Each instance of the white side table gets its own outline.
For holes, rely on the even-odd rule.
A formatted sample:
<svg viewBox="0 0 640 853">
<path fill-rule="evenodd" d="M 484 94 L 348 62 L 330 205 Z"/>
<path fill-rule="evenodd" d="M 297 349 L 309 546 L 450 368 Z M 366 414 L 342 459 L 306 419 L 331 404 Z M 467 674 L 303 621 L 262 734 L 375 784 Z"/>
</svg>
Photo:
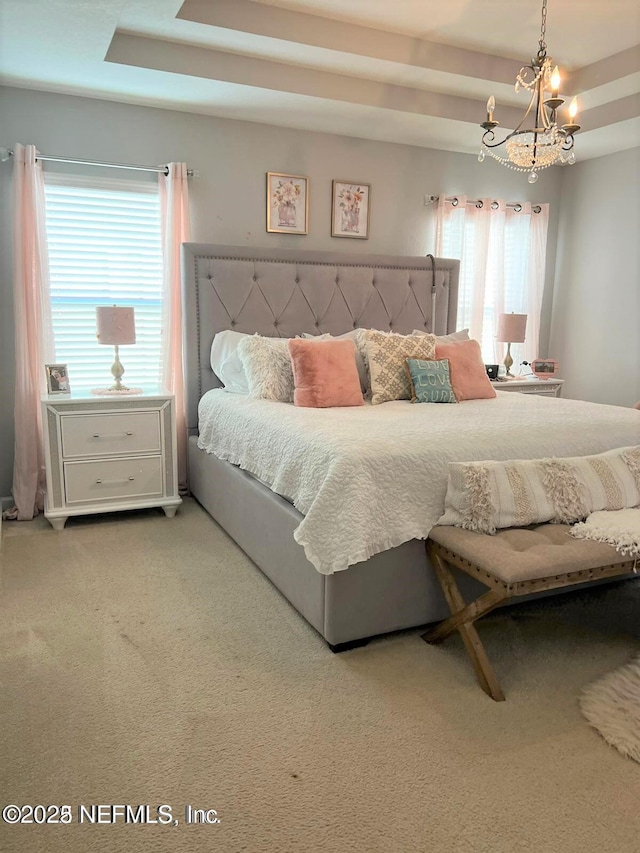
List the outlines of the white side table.
<svg viewBox="0 0 640 853">
<path fill-rule="evenodd" d="M 55 529 L 62 530 L 69 516 L 161 506 L 168 517 L 173 517 L 182 501 L 178 493 L 175 405 L 174 396 L 162 393 L 131 396 L 53 395 L 43 397 L 42 405 L 47 491 L 44 514 Z"/>
<path fill-rule="evenodd" d="M 491 383 L 496 390 L 523 393 L 543 396 L 560 397 L 564 380 L 552 378 L 544 380 L 535 378 L 518 378 L 511 380 L 500 381 L 494 380 Z"/>
</svg>

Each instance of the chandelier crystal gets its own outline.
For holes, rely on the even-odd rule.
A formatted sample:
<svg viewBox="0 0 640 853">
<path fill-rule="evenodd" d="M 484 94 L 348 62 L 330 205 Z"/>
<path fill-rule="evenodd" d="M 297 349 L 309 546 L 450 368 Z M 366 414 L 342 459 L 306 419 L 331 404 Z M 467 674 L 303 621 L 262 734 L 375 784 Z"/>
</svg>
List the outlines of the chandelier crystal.
<svg viewBox="0 0 640 853">
<path fill-rule="evenodd" d="M 487 120 L 481 124 L 485 131 L 482 137 L 482 147 L 478 158 L 481 163 L 487 154 L 508 168 L 529 173 L 528 179 L 531 184 L 537 181 L 539 171 L 557 163 L 575 163 L 574 135 L 581 127 L 575 123 L 577 111 L 577 101 L 574 97 L 569 107 L 569 123 L 559 126 L 556 113 L 565 101 L 559 97 L 560 74 L 551 57 L 547 57 L 546 30 L 547 0 L 543 0 L 541 32 L 538 52 L 529 65 L 523 66 L 516 77 L 515 91 L 525 90 L 530 93 L 529 105 L 518 127 L 501 140 L 497 140 L 494 130 L 500 123 L 494 119 L 495 100 L 492 94 L 487 101 Z M 530 116 L 533 127 L 524 126 Z M 503 146 L 502 153 L 495 151 Z"/>
</svg>

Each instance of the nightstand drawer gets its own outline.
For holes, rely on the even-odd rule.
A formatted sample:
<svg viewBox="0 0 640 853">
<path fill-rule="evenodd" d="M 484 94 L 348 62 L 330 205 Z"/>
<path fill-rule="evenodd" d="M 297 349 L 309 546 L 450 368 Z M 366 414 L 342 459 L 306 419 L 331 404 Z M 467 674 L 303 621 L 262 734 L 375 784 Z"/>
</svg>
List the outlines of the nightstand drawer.
<svg viewBox="0 0 640 853">
<path fill-rule="evenodd" d="M 65 496 L 67 504 L 90 503 L 121 499 L 147 499 L 154 496 L 161 496 L 163 492 L 162 456 L 153 456 L 110 460 L 64 463 Z"/>
<path fill-rule="evenodd" d="M 143 452 L 152 453 L 160 453 L 160 420 L 158 411 L 115 413 L 90 415 L 62 415 L 61 422 L 62 450 L 65 459 L 111 456 Z"/>
</svg>

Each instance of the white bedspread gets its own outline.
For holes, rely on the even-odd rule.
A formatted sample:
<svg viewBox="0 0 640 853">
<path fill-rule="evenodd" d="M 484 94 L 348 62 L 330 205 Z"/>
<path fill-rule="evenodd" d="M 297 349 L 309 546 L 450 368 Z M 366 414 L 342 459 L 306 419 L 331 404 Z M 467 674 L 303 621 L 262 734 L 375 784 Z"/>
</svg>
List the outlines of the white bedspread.
<svg viewBox="0 0 640 853">
<path fill-rule="evenodd" d="M 304 517 L 293 535 L 320 573 L 330 574 L 414 538 L 425 539 L 443 512 L 449 462 L 585 455 L 640 443 L 640 412 L 631 409 L 500 391 L 496 399 L 471 401 L 458 404 L 411 404 L 407 401 L 338 409 L 310 409 L 213 390 L 204 395 L 199 405 L 199 447 L 254 474 L 279 494 L 289 498 Z"/>
</svg>

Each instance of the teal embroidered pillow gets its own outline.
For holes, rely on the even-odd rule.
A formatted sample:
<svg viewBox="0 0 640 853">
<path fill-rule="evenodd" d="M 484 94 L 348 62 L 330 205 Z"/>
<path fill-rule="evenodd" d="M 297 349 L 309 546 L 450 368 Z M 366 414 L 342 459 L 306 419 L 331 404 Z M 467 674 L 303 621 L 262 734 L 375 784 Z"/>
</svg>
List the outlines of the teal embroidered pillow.
<svg viewBox="0 0 640 853">
<path fill-rule="evenodd" d="M 411 386 L 412 394 L 411 403 L 458 403 L 457 399 L 453 391 L 450 378 L 449 359 L 440 359 L 426 360 L 407 358 L 406 363 L 406 370 Z"/>
</svg>

